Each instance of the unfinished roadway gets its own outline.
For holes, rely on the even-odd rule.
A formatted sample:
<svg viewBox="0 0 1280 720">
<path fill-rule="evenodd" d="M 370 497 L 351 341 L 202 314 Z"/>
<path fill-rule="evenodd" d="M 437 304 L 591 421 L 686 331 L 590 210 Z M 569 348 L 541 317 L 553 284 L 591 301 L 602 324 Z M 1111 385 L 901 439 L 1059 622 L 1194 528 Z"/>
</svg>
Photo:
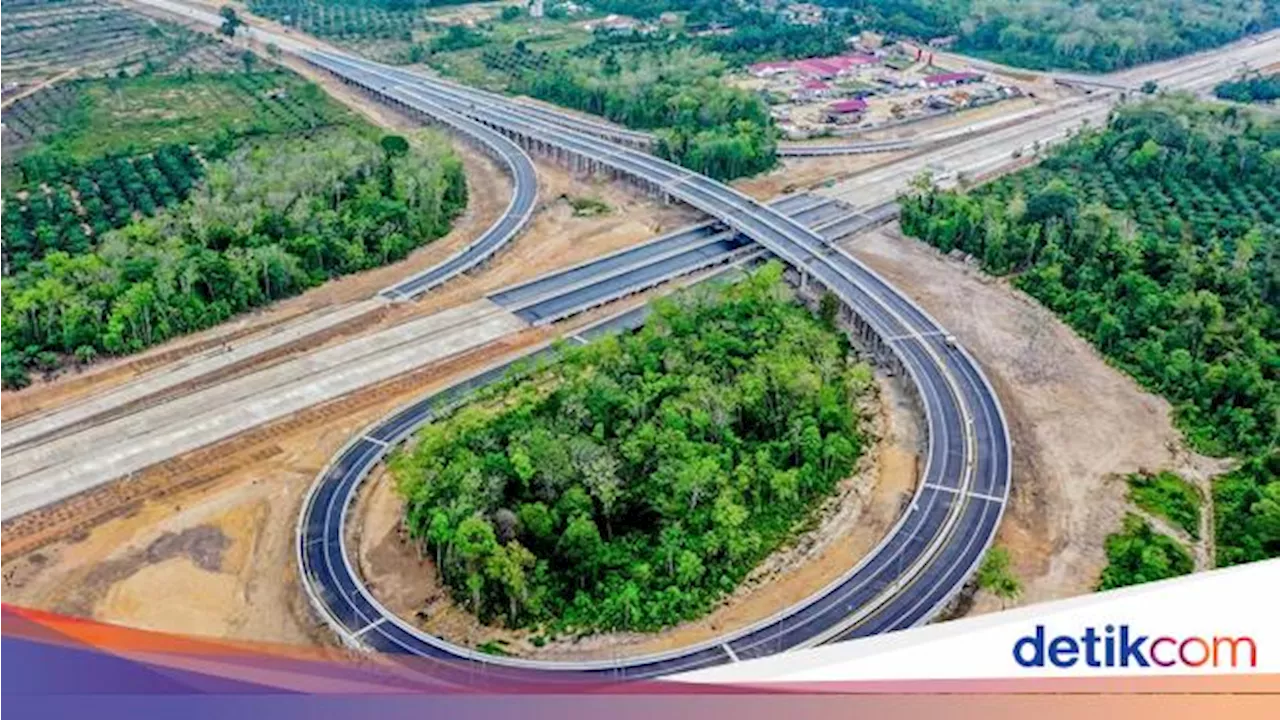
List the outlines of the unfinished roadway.
<svg viewBox="0 0 1280 720">
<path fill-rule="evenodd" d="M 296 324 L 271 329 L 155 371 L 119 387 L 52 411 L 6 424 L 3 440 L 3 515 L 6 520 L 139 471 L 160 462 L 442 360 L 475 350 L 530 327 L 581 312 L 695 271 L 731 261 L 733 255 L 720 249 L 745 242 L 711 223 L 702 223 L 637 246 L 492 293 L 489 298 L 396 325 L 189 392 L 184 387 L 338 325 L 365 316 L 387 301 L 385 290 L 377 297 L 343 306 Z M 825 230 L 832 238 L 848 233 L 853 213 L 832 199 L 803 195 L 781 199 L 778 204 L 799 220 Z M 423 272 L 393 286 L 398 289 L 429 275 Z"/>
</svg>

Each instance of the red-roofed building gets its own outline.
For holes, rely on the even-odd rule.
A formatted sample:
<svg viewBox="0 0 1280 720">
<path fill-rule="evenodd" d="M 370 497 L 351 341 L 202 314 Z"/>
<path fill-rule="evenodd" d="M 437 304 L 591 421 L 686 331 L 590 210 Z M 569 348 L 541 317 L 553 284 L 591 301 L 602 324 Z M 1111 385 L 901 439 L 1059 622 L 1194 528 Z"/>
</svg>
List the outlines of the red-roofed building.
<svg viewBox="0 0 1280 720">
<path fill-rule="evenodd" d="M 810 78 L 827 79 L 834 78 L 839 72 L 840 68 L 822 59 L 815 58 L 794 62 L 794 68 L 803 75 Z"/>
<path fill-rule="evenodd" d="M 757 63 L 749 66 L 748 71 L 756 77 L 768 77 L 785 73 L 796 72 L 810 78 L 821 79 L 831 79 L 853 68 L 878 62 L 875 56 L 862 53 L 791 61 L 774 61 Z"/>
<path fill-rule="evenodd" d="M 802 102 L 829 96 L 832 91 L 832 87 L 824 81 L 811 79 L 802 83 L 799 89 L 792 93 L 792 100 Z"/>
<path fill-rule="evenodd" d="M 924 79 L 924 84 L 928 87 L 947 87 L 981 81 L 984 77 L 981 73 L 970 71 L 963 71 L 961 72 L 954 72 L 931 75 Z"/>
<path fill-rule="evenodd" d="M 826 114 L 828 122 L 839 124 L 852 124 L 860 121 L 868 106 L 865 100 L 859 99 L 849 99 L 833 102 L 828 105 Z"/>
<path fill-rule="evenodd" d="M 789 61 L 774 61 L 752 64 L 748 69 L 751 74 L 757 77 L 768 77 L 794 71 L 793 63 Z"/>
</svg>

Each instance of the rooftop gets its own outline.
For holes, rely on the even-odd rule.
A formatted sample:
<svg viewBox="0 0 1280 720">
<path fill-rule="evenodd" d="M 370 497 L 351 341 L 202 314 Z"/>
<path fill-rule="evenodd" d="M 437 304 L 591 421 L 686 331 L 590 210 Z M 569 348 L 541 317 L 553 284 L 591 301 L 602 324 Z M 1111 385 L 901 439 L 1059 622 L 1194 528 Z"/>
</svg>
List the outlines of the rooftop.
<svg viewBox="0 0 1280 720">
<path fill-rule="evenodd" d="M 868 106 L 864 100 L 860 99 L 847 99 L 828 104 L 828 110 L 835 113 L 846 113 L 861 112 L 866 110 Z"/>
<path fill-rule="evenodd" d="M 983 77 L 981 73 L 970 71 L 943 73 L 928 76 L 924 79 L 926 84 L 943 84 L 953 82 L 961 82 L 966 81 L 979 80 Z"/>
</svg>

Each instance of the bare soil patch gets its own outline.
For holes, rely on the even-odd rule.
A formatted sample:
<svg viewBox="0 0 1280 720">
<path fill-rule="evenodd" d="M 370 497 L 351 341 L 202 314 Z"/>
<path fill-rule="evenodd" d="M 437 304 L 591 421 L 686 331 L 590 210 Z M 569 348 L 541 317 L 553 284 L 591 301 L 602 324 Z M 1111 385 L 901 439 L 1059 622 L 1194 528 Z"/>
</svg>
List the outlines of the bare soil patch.
<svg viewBox="0 0 1280 720">
<path fill-rule="evenodd" d="M 781 159 L 778 167 L 766 173 L 733 182 L 734 187 L 758 200 L 764 201 L 777 196 L 815 187 L 833 185 L 847 178 L 875 167 L 896 161 L 906 156 L 910 151 Z"/>
<path fill-rule="evenodd" d="M 333 635 L 314 617 L 298 584 L 295 558 L 296 522 L 302 499 L 323 466 L 352 435 L 377 418 L 425 392 L 548 338 L 548 331 L 529 331 L 352 395 L 154 467 L 138 475 L 5 524 L 3 592 L 6 602 L 139 627 L 226 638 L 314 645 L 333 645 Z"/>
</svg>

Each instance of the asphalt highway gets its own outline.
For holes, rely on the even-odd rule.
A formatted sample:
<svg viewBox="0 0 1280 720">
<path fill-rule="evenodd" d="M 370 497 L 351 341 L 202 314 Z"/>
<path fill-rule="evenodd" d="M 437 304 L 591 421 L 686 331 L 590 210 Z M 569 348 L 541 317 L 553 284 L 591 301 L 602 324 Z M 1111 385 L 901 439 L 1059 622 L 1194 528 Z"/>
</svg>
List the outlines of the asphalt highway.
<svg viewBox="0 0 1280 720">
<path fill-rule="evenodd" d="M 748 238 L 717 223 L 708 222 L 679 230 L 651 241 L 536 278 L 492 293 L 487 297 L 533 325 L 554 322 L 681 276 L 744 257 L 753 257 L 767 253 Z M 876 223 L 876 218 L 830 199 L 806 194 L 797 194 L 775 200 L 771 206 L 821 233 L 826 240 L 833 241 Z"/>
<path fill-rule="evenodd" d="M 504 165 L 514 182 L 511 200 L 498 219 L 476 239 L 441 262 L 380 291 L 379 295 L 392 300 L 416 298 L 454 277 L 468 271 L 484 262 L 518 235 L 528 223 L 537 201 L 537 175 L 531 160 L 526 152 L 506 136 L 484 125 L 461 116 L 451 117 L 450 127 L 474 141 L 490 155 Z M 436 112 L 443 113 L 448 112 L 437 107 Z"/>
<path fill-rule="evenodd" d="M 927 418 L 928 444 L 926 466 L 911 505 L 880 545 L 836 583 L 775 617 L 718 640 L 658 656 L 578 663 L 544 663 L 481 655 L 422 633 L 380 608 L 352 573 L 342 546 L 345 510 L 365 473 L 401 434 L 433 418 L 440 399 L 429 399 L 413 418 L 394 417 L 354 441 L 322 476 L 302 515 L 299 551 L 305 580 L 318 606 L 349 639 L 377 647 L 433 657 L 452 657 L 517 671 L 602 674 L 628 677 L 667 674 L 825 641 L 844 634 L 904 628 L 929 619 L 949 600 L 976 566 L 994 534 L 1009 488 L 1009 440 L 997 399 L 974 361 L 926 313 L 869 269 L 800 222 L 715 181 L 633 149 L 529 115 L 524 105 L 419 77 L 356 58 L 328 53 L 303 53 L 307 60 L 393 102 L 430 114 L 444 122 L 459 114 L 504 132 L 525 145 L 580 157 L 694 206 L 778 256 L 803 275 L 802 283 L 815 281 L 836 294 L 909 374 Z"/>
</svg>

